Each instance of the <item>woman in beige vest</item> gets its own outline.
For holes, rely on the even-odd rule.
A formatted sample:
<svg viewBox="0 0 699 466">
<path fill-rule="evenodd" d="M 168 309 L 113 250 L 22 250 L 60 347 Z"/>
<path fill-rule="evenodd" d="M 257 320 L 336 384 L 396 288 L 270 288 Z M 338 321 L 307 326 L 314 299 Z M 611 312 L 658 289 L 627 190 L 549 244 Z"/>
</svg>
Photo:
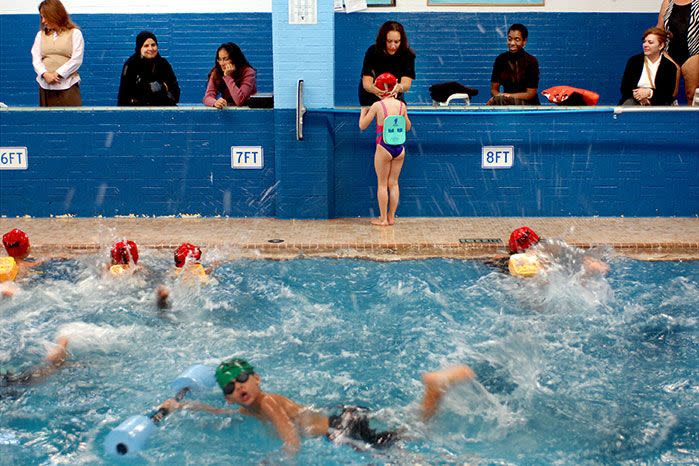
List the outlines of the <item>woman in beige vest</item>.
<svg viewBox="0 0 699 466">
<path fill-rule="evenodd" d="M 39 104 L 43 107 L 66 106 L 82 106 L 79 84 L 80 80 L 78 70 L 83 60 L 84 42 L 82 34 L 78 27 L 73 23 L 60 0 L 43 0 L 38 7 L 42 23 L 31 50 L 33 66 L 37 75 L 36 79 L 39 85 Z"/>
</svg>

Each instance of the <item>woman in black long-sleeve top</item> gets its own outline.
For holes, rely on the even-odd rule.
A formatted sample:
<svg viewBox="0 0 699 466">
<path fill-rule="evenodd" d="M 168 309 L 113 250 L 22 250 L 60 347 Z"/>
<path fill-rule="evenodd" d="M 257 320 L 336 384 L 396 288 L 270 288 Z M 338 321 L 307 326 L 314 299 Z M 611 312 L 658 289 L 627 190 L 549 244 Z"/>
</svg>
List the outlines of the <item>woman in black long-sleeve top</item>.
<svg viewBox="0 0 699 466">
<path fill-rule="evenodd" d="M 621 89 L 622 98 L 619 102 L 620 105 L 651 105 L 655 106 L 672 105 L 675 99 L 675 89 L 678 76 L 678 67 L 662 53 L 667 42 L 667 33 L 656 26 L 645 31 L 643 37 L 643 53 L 631 57 L 627 63 L 622 80 Z"/>
<path fill-rule="evenodd" d="M 137 35 L 135 52 L 125 63 L 122 71 L 118 97 L 118 106 L 174 106 L 179 102 L 180 90 L 174 71 L 168 61 L 159 55 L 156 36 L 152 32 L 143 31 Z"/>
</svg>

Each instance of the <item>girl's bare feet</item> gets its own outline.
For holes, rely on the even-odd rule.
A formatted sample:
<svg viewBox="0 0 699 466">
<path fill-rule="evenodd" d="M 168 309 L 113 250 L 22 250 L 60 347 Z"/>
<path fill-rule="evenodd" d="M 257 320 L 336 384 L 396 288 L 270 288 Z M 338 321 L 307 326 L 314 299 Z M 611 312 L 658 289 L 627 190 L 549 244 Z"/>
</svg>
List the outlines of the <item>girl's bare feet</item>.
<svg viewBox="0 0 699 466">
<path fill-rule="evenodd" d="M 373 219 L 371 222 L 372 225 L 379 226 L 388 226 L 390 225 L 388 221 L 387 220 L 383 220 L 379 218 L 377 219 Z"/>
</svg>

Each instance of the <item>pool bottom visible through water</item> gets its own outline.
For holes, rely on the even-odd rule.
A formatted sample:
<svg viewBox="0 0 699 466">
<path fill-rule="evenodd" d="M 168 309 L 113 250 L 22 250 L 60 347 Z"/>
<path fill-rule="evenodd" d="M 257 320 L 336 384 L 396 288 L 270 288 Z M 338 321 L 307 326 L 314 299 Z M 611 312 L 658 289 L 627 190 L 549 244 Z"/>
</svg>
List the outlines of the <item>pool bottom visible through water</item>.
<svg viewBox="0 0 699 466">
<path fill-rule="evenodd" d="M 213 273 L 216 282 L 201 287 L 177 281 L 166 273 L 171 266 L 169 254 L 146 251 L 140 259 L 147 273 L 121 280 L 103 276 L 98 255 L 45 263 L 21 285 L 21 293 L 0 302 L 0 367 L 20 370 L 38 362 L 57 334 L 70 337 L 70 364 L 38 385 L 0 391 L 0 464 L 78 464 L 143 463 L 208 464 L 285 462 L 281 442 L 270 427 L 252 418 L 183 411 L 165 418 L 136 459 L 120 459 L 105 455 L 102 443 L 109 432 L 130 415 L 147 413 L 173 393 L 169 383 L 188 367 L 198 363 L 214 366 L 228 356 L 246 357 L 260 374 L 262 388 L 331 414 L 347 403 L 371 409 L 371 425 L 381 429 L 402 428 L 403 439 L 389 449 L 360 451 L 319 438 L 304 439 L 294 462 L 301 464 L 435 463 L 505 464 L 698 463 L 697 420 L 697 306 L 699 299 L 698 262 L 644 262 L 615 258 L 608 277 L 587 278 L 562 268 L 529 280 L 507 276 L 480 262 L 441 259 L 384 263 L 345 259 L 302 259 L 282 262 L 239 260 L 222 264 Z M 448 393 L 436 417 L 424 425 L 416 419 L 422 390 L 421 373 L 461 363 L 469 364 L 477 374 L 477 381 L 460 385 Z M 163 311 L 156 308 L 153 289 L 162 281 L 172 288 L 172 308 Z M 196 395 L 196 399 L 221 408 L 225 406 L 219 389 Z"/>
</svg>

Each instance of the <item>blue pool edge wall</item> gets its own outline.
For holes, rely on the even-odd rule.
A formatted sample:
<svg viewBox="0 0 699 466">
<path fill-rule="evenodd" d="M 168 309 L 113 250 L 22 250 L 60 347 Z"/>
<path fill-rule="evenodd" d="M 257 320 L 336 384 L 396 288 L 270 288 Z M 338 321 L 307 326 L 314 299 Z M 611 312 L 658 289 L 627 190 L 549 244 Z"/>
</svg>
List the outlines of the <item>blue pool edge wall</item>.
<svg viewBox="0 0 699 466">
<path fill-rule="evenodd" d="M 296 140 L 294 110 L 218 110 L 201 108 L 150 109 L 87 108 L 81 109 L 0 109 L 0 147 L 28 147 L 28 170 L 0 170 L 0 215 L 46 217 L 53 215 L 95 216 L 136 215 L 156 216 L 190 214 L 205 216 L 303 218 L 367 217 L 376 215 L 373 127 L 362 133 L 357 126 L 358 109 L 310 109 L 304 120 L 304 140 Z M 401 199 L 398 214 L 405 217 L 538 216 L 623 216 L 632 217 L 665 216 L 696 217 L 699 213 L 699 134 L 699 112 L 695 109 L 645 109 L 630 111 L 614 107 L 583 109 L 497 110 L 475 107 L 465 111 L 411 110 L 414 128 L 408 136 L 406 162 L 400 179 Z M 265 166 L 260 170 L 240 170 L 231 168 L 231 146 L 262 146 Z M 512 169 L 481 169 L 482 146 L 512 145 L 516 155 Z"/>
</svg>

